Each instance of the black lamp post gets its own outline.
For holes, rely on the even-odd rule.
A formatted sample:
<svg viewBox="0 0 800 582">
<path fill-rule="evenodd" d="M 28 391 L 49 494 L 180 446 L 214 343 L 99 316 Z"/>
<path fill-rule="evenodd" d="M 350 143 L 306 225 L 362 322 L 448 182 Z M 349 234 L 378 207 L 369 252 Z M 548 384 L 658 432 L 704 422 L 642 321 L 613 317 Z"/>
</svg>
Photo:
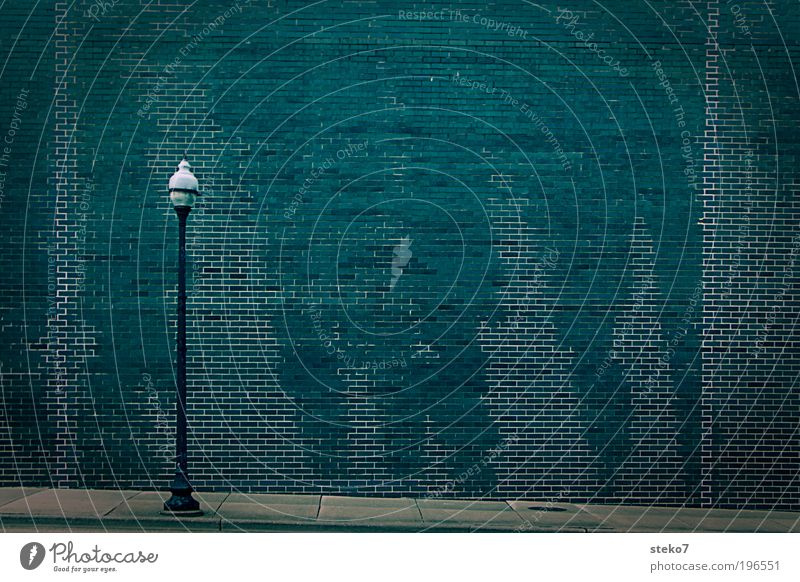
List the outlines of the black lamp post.
<svg viewBox="0 0 800 582">
<path fill-rule="evenodd" d="M 170 197 L 179 220 L 178 291 L 177 326 L 177 376 L 176 431 L 176 462 L 175 475 L 170 488 L 171 496 L 164 504 L 164 511 L 176 515 L 202 515 L 198 501 L 192 497 L 193 490 L 188 477 L 186 398 L 187 389 L 186 382 L 186 235 L 187 218 L 198 193 L 198 181 L 192 173 L 188 162 L 185 158 L 180 162 L 177 172 L 170 178 L 169 185 Z"/>
</svg>

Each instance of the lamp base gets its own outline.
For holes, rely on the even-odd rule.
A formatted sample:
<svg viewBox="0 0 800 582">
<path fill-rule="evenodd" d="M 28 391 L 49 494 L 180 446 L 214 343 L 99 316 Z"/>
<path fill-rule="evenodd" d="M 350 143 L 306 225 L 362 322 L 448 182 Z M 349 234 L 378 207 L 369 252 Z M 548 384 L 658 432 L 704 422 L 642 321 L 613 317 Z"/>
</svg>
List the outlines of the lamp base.
<svg viewBox="0 0 800 582">
<path fill-rule="evenodd" d="M 192 497 L 193 490 L 184 470 L 179 463 L 176 468 L 176 472 L 170 488 L 171 496 L 164 504 L 163 508 L 163 512 L 174 515 L 187 516 L 195 516 L 204 514 L 200 509 L 199 502 Z"/>
<path fill-rule="evenodd" d="M 190 510 L 185 511 L 175 512 L 167 510 L 162 510 L 158 513 L 163 516 L 168 516 L 178 518 L 187 518 L 201 517 L 205 514 L 202 510 L 198 510 L 194 511 Z"/>
<path fill-rule="evenodd" d="M 199 509 L 199 502 L 193 498 L 190 491 L 185 493 L 179 493 L 173 492 L 171 497 L 165 502 L 161 514 L 185 517 L 201 516 L 204 512 Z"/>
</svg>

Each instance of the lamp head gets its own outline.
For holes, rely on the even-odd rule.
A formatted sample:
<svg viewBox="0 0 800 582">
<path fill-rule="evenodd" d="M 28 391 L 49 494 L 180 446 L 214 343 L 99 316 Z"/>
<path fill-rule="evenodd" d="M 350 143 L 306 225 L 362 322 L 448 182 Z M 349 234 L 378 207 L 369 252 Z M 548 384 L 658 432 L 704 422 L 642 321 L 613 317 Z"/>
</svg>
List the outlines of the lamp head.
<svg viewBox="0 0 800 582">
<path fill-rule="evenodd" d="M 169 187 L 170 197 L 173 203 L 174 207 L 186 207 L 190 208 L 194 205 L 195 199 L 199 194 L 198 187 L 198 181 L 191 171 L 191 167 L 185 157 L 178 165 L 178 170 L 173 174 L 169 181 Z"/>
</svg>

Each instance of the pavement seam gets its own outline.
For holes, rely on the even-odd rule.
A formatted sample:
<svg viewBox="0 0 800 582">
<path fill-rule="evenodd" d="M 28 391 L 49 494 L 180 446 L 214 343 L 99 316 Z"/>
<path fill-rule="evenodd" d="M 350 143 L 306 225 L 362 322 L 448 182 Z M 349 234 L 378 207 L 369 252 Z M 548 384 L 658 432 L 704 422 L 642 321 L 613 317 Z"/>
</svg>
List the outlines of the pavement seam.
<svg viewBox="0 0 800 582">
<path fill-rule="evenodd" d="M 426 523 L 422 514 L 421 509 L 418 502 L 418 499 L 413 499 L 415 507 L 416 507 L 419 515 L 421 524 L 424 525 Z"/>
<path fill-rule="evenodd" d="M 107 511 L 98 517 L 106 517 L 115 510 L 122 506 L 123 504 L 128 505 L 128 501 L 138 496 L 142 491 L 136 491 L 129 497 L 127 497 L 123 494 L 118 504 L 113 506 Z"/>
<path fill-rule="evenodd" d="M 223 504 L 229 499 L 232 494 L 232 491 L 228 491 L 224 498 L 220 501 L 216 507 L 212 508 L 212 512 L 216 515 L 219 515 L 219 511 Z"/>
<path fill-rule="evenodd" d="M 523 525 L 526 524 L 533 526 L 534 525 L 512 506 L 509 500 L 504 500 L 505 503 L 511 511 L 521 519 Z"/>
<path fill-rule="evenodd" d="M 219 511 L 225 502 L 229 499 L 232 494 L 232 491 L 228 491 L 227 494 L 212 511 L 216 518 L 217 524 L 217 531 L 222 532 L 223 530 L 223 516 L 220 515 Z"/>
<path fill-rule="evenodd" d="M 24 493 L 24 487 L 22 492 L 21 492 L 19 497 L 14 497 L 2 504 L 0 504 L 0 510 L 5 506 L 11 503 L 13 503 L 22 499 L 29 496 L 31 494 L 28 494 Z M 34 488 L 34 494 L 42 489 L 36 488 Z"/>
</svg>

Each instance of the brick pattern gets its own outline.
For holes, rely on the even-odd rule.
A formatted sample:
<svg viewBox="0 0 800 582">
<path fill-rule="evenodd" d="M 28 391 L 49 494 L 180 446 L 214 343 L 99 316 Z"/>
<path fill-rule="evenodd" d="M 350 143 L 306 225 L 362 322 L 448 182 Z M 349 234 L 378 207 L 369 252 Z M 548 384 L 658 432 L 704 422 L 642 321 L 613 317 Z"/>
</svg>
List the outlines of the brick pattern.
<svg viewBox="0 0 800 582">
<path fill-rule="evenodd" d="M 53 46 L 44 47 L 42 40 L 53 34 L 56 17 L 54 3 L 41 3 L 32 11 L 31 5 L 4 6 L 1 49 L 4 65 L 0 104 L 0 140 L 0 211 L 3 223 L 0 262 L 0 286 L 3 298 L 0 302 L 0 425 L 0 470 L 3 482 L 16 485 L 22 482 L 50 483 L 48 456 L 54 437 L 43 402 L 47 397 L 51 374 L 48 363 L 49 319 L 56 315 L 49 288 L 55 289 L 56 269 L 48 260 L 51 239 L 46 230 L 53 222 L 55 197 L 49 189 L 54 188 L 51 151 L 54 122 L 51 106 L 55 84 L 55 67 Z M 27 34 L 17 34 L 24 28 Z"/>
<path fill-rule="evenodd" d="M 796 144 L 780 127 L 791 123 L 800 96 L 769 53 L 778 49 L 796 59 L 796 48 L 788 49 L 779 39 L 760 36 L 758 23 L 797 23 L 797 14 L 786 13 L 782 3 L 744 3 L 736 9 L 721 2 L 713 4 L 712 49 L 715 53 L 709 67 L 708 141 L 705 148 L 704 225 L 704 299 L 703 384 L 705 392 L 704 461 L 709 500 L 723 507 L 790 505 L 796 507 L 798 494 L 797 465 L 798 453 L 798 358 L 796 324 L 798 315 L 797 290 L 797 256 L 800 249 L 796 187 Z"/>
<path fill-rule="evenodd" d="M 46 162 L 35 155 L 40 136 L 34 130 L 17 139 L 19 168 L 0 209 L 11 221 L 3 234 L 3 306 L 2 395 L 0 483 L 54 484 L 61 487 L 162 487 L 169 481 L 173 435 L 176 222 L 165 183 L 185 151 L 201 183 L 203 197 L 189 217 L 189 408 L 191 471 L 197 489 L 399 495 L 526 497 L 556 501 L 798 508 L 797 454 L 796 235 L 796 85 L 785 77 L 797 45 L 777 31 L 799 23 L 788 2 L 593 3 L 460 2 L 452 6 L 357 0 L 316 6 L 286 0 L 202 0 L 189 9 L 177 0 L 98 2 L 83 0 L 33 12 L 8 7 L 12 23 L 30 21 L 38 34 L 21 46 L 43 55 L 36 77 L 52 94 L 38 95 L 25 124 L 43 135 Z M 7 73 L 14 80 L 30 73 L 31 60 L 14 55 Z M 11 117 L 4 89 L 0 123 Z M 31 176 L 49 187 L 27 190 Z M 8 213 L 28 205 L 32 214 Z"/>
</svg>

